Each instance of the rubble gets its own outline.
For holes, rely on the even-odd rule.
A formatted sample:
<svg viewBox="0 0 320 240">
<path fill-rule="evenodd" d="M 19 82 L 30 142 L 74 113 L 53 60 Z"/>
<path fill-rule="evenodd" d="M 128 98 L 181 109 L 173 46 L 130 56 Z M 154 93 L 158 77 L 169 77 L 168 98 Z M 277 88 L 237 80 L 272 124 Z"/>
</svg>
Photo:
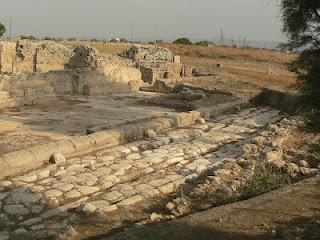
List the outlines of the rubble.
<svg viewBox="0 0 320 240">
<path fill-rule="evenodd" d="M 68 70 L 69 69 L 90 69 L 94 70 L 102 66 L 103 62 L 104 62 L 103 58 L 96 49 L 90 47 L 85 45 L 80 45 L 82 46 L 77 46 L 74 50 L 72 55 L 67 65 Z"/>
<path fill-rule="evenodd" d="M 154 46 L 136 45 L 134 46 L 133 46 L 127 51 L 122 54 L 123 57 L 126 57 L 133 60 L 139 60 L 140 64 L 147 63 L 159 63 L 163 62 L 168 63 L 172 63 L 174 59 L 174 54 L 169 50 L 165 48 Z"/>
</svg>

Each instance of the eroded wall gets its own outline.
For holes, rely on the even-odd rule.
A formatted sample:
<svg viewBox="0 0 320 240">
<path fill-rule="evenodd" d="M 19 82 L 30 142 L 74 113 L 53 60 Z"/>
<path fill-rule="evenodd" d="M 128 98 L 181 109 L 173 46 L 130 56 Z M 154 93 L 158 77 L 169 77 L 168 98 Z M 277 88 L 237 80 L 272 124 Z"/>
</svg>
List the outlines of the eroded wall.
<svg viewBox="0 0 320 240">
<path fill-rule="evenodd" d="M 38 41 L 24 40 L 20 40 L 16 42 L 6 41 L 0 42 L 0 64 L 1 66 L 0 73 L 17 73 L 40 72 L 47 72 L 51 70 L 60 70 L 64 69 L 66 64 L 68 64 L 69 60 L 72 55 L 73 51 L 73 47 L 67 47 L 61 44 L 53 42 L 47 41 Z"/>
<path fill-rule="evenodd" d="M 133 67 L 128 61 L 116 56 L 106 56 L 102 55 L 95 49 L 85 46 L 79 46 L 74 49 L 69 48 L 59 44 L 48 42 L 42 43 L 38 43 L 31 41 L 18 41 L 15 48 L 16 54 L 14 58 L 12 53 L 13 65 L 13 74 L 9 75 L 4 75 L 0 80 L 0 108 L 43 103 L 47 100 L 51 100 L 57 95 L 72 95 L 77 94 L 93 96 L 138 91 L 143 82 L 141 79 L 141 73 L 139 69 Z"/>
<path fill-rule="evenodd" d="M 16 55 L 16 42 L 4 41 L 2 42 L 0 42 L 0 73 L 12 73 L 13 71 L 13 66 Z"/>
<path fill-rule="evenodd" d="M 47 72 L 53 70 L 61 70 L 65 68 L 66 64 L 68 64 L 68 63 L 73 52 L 73 48 L 64 46 L 64 45 L 51 42 L 46 42 L 48 43 L 43 43 L 39 45 L 36 49 L 35 58 L 35 71 L 40 72 Z"/>
</svg>

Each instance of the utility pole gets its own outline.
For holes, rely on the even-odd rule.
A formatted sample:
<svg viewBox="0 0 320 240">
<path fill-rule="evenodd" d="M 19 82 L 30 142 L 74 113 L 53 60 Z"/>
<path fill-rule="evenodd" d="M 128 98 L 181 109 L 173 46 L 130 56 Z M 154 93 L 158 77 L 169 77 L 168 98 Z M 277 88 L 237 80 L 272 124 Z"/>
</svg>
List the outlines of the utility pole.
<svg viewBox="0 0 320 240">
<path fill-rule="evenodd" d="M 12 18 L 10 15 L 10 19 L 9 30 L 9 34 L 11 40 L 12 37 Z"/>
<path fill-rule="evenodd" d="M 134 27 L 132 27 L 131 32 L 132 42 L 131 42 L 133 46 L 134 44 Z"/>
<path fill-rule="evenodd" d="M 243 48 L 247 47 L 246 46 L 246 35 L 243 40 Z"/>
<path fill-rule="evenodd" d="M 220 31 L 220 46 L 222 46 L 224 44 L 225 40 L 224 33 L 223 32 L 223 28 L 221 28 Z"/>
<path fill-rule="evenodd" d="M 154 27 L 155 33 L 155 46 L 157 49 L 157 26 L 155 23 L 155 29 Z"/>
</svg>

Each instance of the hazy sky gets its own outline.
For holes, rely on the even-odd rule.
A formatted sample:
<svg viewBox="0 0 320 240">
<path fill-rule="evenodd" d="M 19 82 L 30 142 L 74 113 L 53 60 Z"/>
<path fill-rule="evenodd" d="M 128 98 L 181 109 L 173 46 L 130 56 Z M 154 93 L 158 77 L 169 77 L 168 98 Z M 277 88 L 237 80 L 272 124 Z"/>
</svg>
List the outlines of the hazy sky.
<svg viewBox="0 0 320 240">
<path fill-rule="evenodd" d="M 0 21 L 6 25 L 9 31 L 9 19 L 12 15 L 13 23 L 13 34 L 18 35 L 22 34 L 39 36 L 104 38 L 119 37 L 131 38 L 131 28 L 134 27 L 135 39 L 161 39 L 172 40 L 184 36 L 194 39 L 213 39 L 219 36 L 220 28 L 224 29 L 225 38 L 238 39 L 240 35 L 252 40 L 283 40 L 284 36 L 281 32 L 281 25 L 277 0 L 0 0 Z"/>
</svg>

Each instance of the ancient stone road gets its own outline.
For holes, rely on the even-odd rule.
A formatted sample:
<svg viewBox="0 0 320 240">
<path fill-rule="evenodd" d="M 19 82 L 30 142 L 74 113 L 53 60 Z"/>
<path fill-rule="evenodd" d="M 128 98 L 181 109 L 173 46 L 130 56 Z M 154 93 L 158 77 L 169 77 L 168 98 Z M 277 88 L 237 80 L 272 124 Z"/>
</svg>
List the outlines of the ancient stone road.
<svg viewBox="0 0 320 240">
<path fill-rule="evenodd" d="M 251 141 L 252 137 L 264 127 L 281 119 L 278 111 L 262 108 L 257 108 L 244 110 L 234 115 L 226 115 L 207 122 L 201 121 L 194 125 L 184 129 L 172 130 L 153 139 L 147 139 L 97 152 L 77 158 L 70 159 L 65 163 L 57 165 L 48 165 L 22 176 L 13 177 L 0 182 L 1 189 L 0 194 L 0 239 L 7 239 L 27 232 L 40 230 L 45 228 L 46 221 L 55 218 L 68 210 L 76 208 L 87 214 L 93 214 L 99 212 L 106 214 L 111 214 L 119 208 L 135 204 L 151 197 L 161 196 L 174 192 L 187 181 L 197 178 L 201 174 L 212 168 L 218 168 L 226 159 L 235 158 L 241 154 L 243 145 Z"/>
</svg>

